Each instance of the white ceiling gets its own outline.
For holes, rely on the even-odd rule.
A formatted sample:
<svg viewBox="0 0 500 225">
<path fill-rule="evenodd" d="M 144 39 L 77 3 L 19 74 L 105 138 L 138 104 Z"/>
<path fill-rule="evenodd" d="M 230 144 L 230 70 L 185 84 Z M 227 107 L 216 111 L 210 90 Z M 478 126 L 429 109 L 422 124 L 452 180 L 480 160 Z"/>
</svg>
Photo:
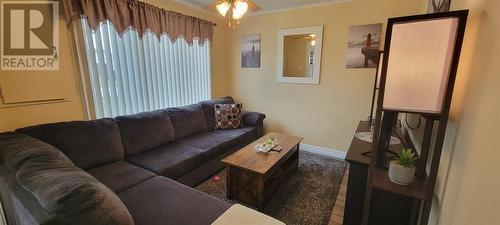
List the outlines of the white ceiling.
<svg viewBox="0 0 500 225">
<path fill-rule="evenodd" d="M 256 14 L 273 12 L 275 11 L 279 11 L 298 8 L 304 8 L 336 3 L 342 2 L 353 1 L 351 0 L 253 0 L 253 2 L 259 5 L 262 9 L 256 12 Z M 193 7 L 201 9 L 206 5 L 216 0 L 175 0 L 178 2 L 186 4 Z"/>
</svg>

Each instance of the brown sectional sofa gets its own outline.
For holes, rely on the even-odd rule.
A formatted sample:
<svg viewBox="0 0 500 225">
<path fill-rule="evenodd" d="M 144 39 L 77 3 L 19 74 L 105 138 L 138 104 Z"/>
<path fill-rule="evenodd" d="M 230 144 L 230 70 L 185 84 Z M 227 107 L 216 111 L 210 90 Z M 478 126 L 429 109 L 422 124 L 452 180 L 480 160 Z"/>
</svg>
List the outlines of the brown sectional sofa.
<svg viewBox="0 0 500 225">
<path fill-rule="evenodd" d="M 192 105 L 106 119 L 66 122 L 41 125 L 18 129 L 14 132 L 0 134 L 0 194 L 4 210 L 9 224 L 82 224 L 197 225 L 210 224 L 229 208 L 229 204 L 191 188 L 224 167 L 219 160 L 262 136 L 265 115 L 253 112 L 243 112 L 244 126 L 238 129 L 228 130 L 214 130 L 214 104 L 235 102 L 230 96 L 221 99 L 211 100 Z"/>
</svg>

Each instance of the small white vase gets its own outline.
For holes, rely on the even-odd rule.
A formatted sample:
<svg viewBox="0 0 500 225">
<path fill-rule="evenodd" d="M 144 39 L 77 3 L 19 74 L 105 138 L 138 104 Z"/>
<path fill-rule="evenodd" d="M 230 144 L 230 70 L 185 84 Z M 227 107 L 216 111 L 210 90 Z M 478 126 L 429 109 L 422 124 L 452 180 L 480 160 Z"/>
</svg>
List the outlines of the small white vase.
<svg viewBox="0 0 500 225">
<path fill-rule="evenodd" d="M 397 184 L 404 185 L 408 185 L 412 183 L 414 178 L 415 170 L 415 166 L 407 167 L 403 166 L 396 161 L 391 161 L 389 167 L 388 175 L 390 180 L 395 183 Z"/>
</svg>

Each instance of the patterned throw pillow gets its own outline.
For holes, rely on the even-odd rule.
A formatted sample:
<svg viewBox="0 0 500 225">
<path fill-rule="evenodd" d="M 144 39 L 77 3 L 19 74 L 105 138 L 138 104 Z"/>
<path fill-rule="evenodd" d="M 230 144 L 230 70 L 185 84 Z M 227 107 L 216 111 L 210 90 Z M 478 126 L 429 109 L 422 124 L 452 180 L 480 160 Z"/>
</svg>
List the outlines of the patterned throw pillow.
<svg viewBox="0 0 500 225">
<path fill-rule="evenodd" d="M 214 105 L 215 111 L 215 129 L 235 129 L 240 127 L 242 123 L 241 110 L 242 105 L 240 104 L 216 104 Z"/>
</svg>

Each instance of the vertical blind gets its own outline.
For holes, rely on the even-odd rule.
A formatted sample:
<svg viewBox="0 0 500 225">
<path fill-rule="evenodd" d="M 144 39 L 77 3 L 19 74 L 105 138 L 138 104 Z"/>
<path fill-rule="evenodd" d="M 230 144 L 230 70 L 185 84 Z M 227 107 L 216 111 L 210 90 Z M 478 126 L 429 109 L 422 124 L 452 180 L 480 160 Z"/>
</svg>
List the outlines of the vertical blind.
<svg viewBox="0 0 500 225">
<path fill-rule="evenodd" d="M 119 35 L 111 22 L 104 22 L 95 31 L 91 30 L 86 20 L 82 18 L 81 25 L 83 36 L 83 45 L 79 49 L 85 48 L 88 74 L 92 91 L 92 96 L 96 118 L 110 117 L 190 104 L 210 98 L 211 89 L 210 58 L 210 43 L 206 40 L 203 45 L 199 45 L 198 40 L 194 40 L 191 46 L 181 37 L 173 42 L 164 34 L 158 38 L 152 33 L 147 31 L 141 39 L 137 31 L 131 29 Z"/>
</svg>

